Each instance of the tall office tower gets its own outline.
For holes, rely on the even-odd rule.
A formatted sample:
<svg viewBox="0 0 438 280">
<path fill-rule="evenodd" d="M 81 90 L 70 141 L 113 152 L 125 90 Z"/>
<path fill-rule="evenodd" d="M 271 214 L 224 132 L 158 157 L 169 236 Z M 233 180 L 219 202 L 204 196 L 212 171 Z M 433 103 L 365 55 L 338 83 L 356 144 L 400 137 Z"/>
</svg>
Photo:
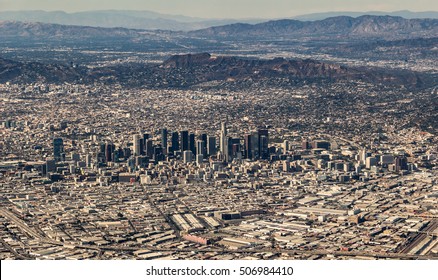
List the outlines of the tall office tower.
<svg viewBox="0 0 438 280">
<path fill-rule="evenodd" d="M 265 135 L 264 135 L 261 135 L 260 138 L 259 142 L 260 148 L 260 158 L 263 159 L 269 159 L 268 139 Z"/>
<path fill-rule="evenodd" d="M 231 149 L 231 155 L 230 155 L 232 159 L 241 159 L 240 144 L 233 143 Z"/>
<path fill-rule="evenodd" d="M 397 156 L 395 160 L 395 170 L 397 171 L 404 170 L 408 170 L 408 165 L 407 158 L 404 156 Z"/>
<path fill-rule="evenodd" d="M 287 154 L 287 153 L 289 150 L 289 141 L 287 140 L 285 140 L 282 145 L 283 153 L 283 154 Z"/>
<path fill-rule="evenodd" d="M 269 137 L 268 130 L 266 129 L 260 129 L 258 130 L 259 140 L 259 149 L 260 157 L 263 159 L 269 159 L 269 152 L 268 148 L 269 142 Z"/>
<path fill-rule="evenodd" d="M 54 160 L 57 161 L 61 161 L 61 154 L 65 153 L 64 152 L 63 138 L 54 138 L 53 141 L 53 148 Z"/>
<path fill-rule="evenodd" d="M 180 134 L 180 149 L 183 151 L 189 150 L 189 132 L 187 131 L 181 131 Z"/>
<path fill-rule="evenodd" d="M 205 146 L 205 142 L 202 140 L 197 140 L 196 143 L 196 155 L 201 155 L 205 156 L 205 150 L 206 152 Z"/>
<path fill-rule="evenodd" d="M 192 152 L 189 150 L 187 150 L 183 152 L 183 159 L 184 163 L 188 163 L 192 161 Z"/>
<path fill-rule="evenodd" d="M 191 150 L 194 156 L 195 154 L 196 156 L 196 144 L 195 135 L 194 133 L 190 133 L 189 136 L 189 150 Z"/>
<path fill-rule="evenodd" d="M 228 140 L 226 126 L 226 122 L 222 122 L 221 124 L 220 141 L 220 151 L 223 156 L 225 161 L 228 162 L 229 158 Z"/>
<path fill-rule="evenodd" d="M 255 159 L 259 159 L 260 158 L 259 141 L 259 136 L 258 132 L 254 132 L 251 135 L 252 145 L 252 149 L 253 157 L 251 158 Z"/>
<path fill-rule="evenodd" d="M 207 156 L 207 151 L 208 135 L 206 133 L 202 133 L 200 136 L 200 141 L 201 139 L 204 143 L 204 148 L 203 155 L 205 159 Z"/>
<path fill-rule="evenodd" d="M 246 134 L 244 137 L 244 154 L 245 158 L 250 159 L 252 159 L 253 154 L 252 151 L 252 138 L 251 134 Z"/>
<path fill-rule="evenodd" d="M 114 161 L 114 155 L 115 145 L 111 143 L 106 143 L 105 148 L 105 161 L 108 162 Z"/>
<path fill-rule="evenodd" d="M 363 149 L 361 152 L 360 156 L 360 160 L 362 164 L 366 164 L 367 154 L 366 149 Z"/>
<path fill-rule="evenodd" d="M 179 144 L 179 136 L 178 132 L 172 132 L 171 141 L 171 143 L 172 151 L 176 151 L 180 149 Z"/>
<path fill-rule="evenodd" d="M 217 151 L 216 148 L 216 137 L 214 136 L 210 136 L 208 137 L 207 146 L 207 153 L 210 157 L 211 156 L 215 155 Z"/>
<path fill-rule="evenodd" d="M 161 129 L 161 144 L 163 149 L 163 153 L 165 154 L 167 153 L 168 141 L 167 136 L 168 138 L 168 132 L 166 128 L 162 128 L 164 129 Z"/>
<path fill-rule="evenodd" d="M 154 154 L 154 148 L 153 141 L 152 139 L 148 139 L 146 142 L 146 150 L 145 148 L 146 152 L 146 155 L 150 158 L 152 158 Z"/>
<path fill-rule="evenodd" d="M 163 161 L 165 158 L 165 156 L 163 152 L 164 152 L 162 147 L 158 145 L 154 147 L 153 159 L 155 162 L 156 163 L 160 162 L 158 161 Z"/>
<path fill-rule="evenodd" d="M 85 159 L 86 165 L 87 167 L 91 167 L 92 159 L 92 158 L 91 154 L 87 154 Z"/>
<path fill-rule="evenodd" d="M 141 138 L 140 140 L 140 135 L 136 134 L 134 135 L 133 136 L 133 154 L 134 156 L 138 156 L 141 155 L 141 149 L 140 151 L 141 147 L 140 144 Z"/>
<path fill-rule="evenodd" d="M 369 169 L 373 166 L 376 166 L 377 162 L 377 159 L 374 157 L 367 157 L 365 161 L 366 163 L 366 168 Z"/>
<path fill-rule="evenodd" d="M 123 154 L 125 159 L 127 159 L 131 157 L 132 153 L 130 148 L 126 147 L 123 149 Z"/>
<path fill-rule="evenodd" d="M 140 151 L 142 155 L 146 155 L 146 143 L 148 139 L 152 138 L 150 134 L 148 133 L 143 133 L 143 137 L 140 142 L 141 149 Z"/>
<path fill-rule="evenodd" d="M 204 141 L 204 142 L 207 146 L 208 139 L 208 135 L 206 133 L 202 133 L 200 136 L 200 140 Z"/>
<path fill-rule="evenodd" d="M 231 162 L 234 158 L 238 158 L 237 154 L 240 153 L 240 138 L 236 138 L 228 137 L 228 157 Z M 241 159 L 241 156 L 240 157 Z"/>
</svg>

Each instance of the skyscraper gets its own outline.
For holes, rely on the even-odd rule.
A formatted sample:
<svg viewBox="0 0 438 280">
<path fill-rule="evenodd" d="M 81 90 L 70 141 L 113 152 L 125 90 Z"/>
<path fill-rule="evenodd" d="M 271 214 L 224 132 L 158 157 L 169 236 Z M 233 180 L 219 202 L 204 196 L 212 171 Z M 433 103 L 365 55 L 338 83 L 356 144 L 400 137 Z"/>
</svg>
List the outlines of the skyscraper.
<svg viewBox="0 0 438 280">
<path fill-rule="evenodd" d="M 269 142 L 269 137 L 268 130 L 266 129 L 260 129 L 258 130 L 259 140 L 259 148 L 260 158 L 264 159 L 268 159 L 269 157 L 269 152 L 268 148 Z"/>
<path fill-rule="evenodd" d="M 253 157 L 251 158 L 255 159 L 259 159 L 260 157 L 259 137 L 259 136 L 258 132 L 253 132 L 251 135 L 252 147 L 252 151 Z"/>
<path fill-rule="evenodd" d="M 153 141 L 152 139 L 148 139 L 146 142 L 146 155 L 150 158 L 152 158 L 154 154 L 154 146 Z"/>
<path fill-rule="evenodd" d="M 54 138 L 53 141 L 53 148 L 54 160 L 57 161 L 61 161 L 61 154 L 64 153 L 64 149 L 63 140 L 62 138 Z"/>
<path fill-rule="evenodd" d="M 114 161 L 114 155 L 115 145 L 111 143 L 106 143 L 105 146 L 105 161 L 108 162 Z"/>
<path fill-rule="evenodd" d="M 211 156 L 215 155 L 217 151 L 216 150 L 216 137 L 214 136 L 210 136 L 208 137 L 207 146 L 207 153 L 210 157 Z"/>
<path fill-rule="evenodd" d="M 195 154 L 196 156 L 197 151 L 196 150 L 196 144 L 195 135 L 194 133 L 190 133 L 189 136 L 189 150 L 191 150 L 194 156 Z"/>
<path fill-rule="evenodd" d="M 250 159 L 254 158 L 253 157 L 252 137 L 251 135 L 252 134 L 246 134 L 244 137 L 244 146 L 245 158 Z"/>
<path fill-rule="evenodd" d="M 180 149 L 183 151 L 189 150 L 189 132 L 187 131 L 181 131 L 180 134 Z"/>
<path fill-rule="evenodd" d="M 229 158 L 228 140 L 226 126 L 226 122 L 222 122 L 221 124 L 220 141 L 220 151 L 225 161 L 228 162 Z"/>
<path fill-rule="evenodd" d="M 172 151 L 176 151 L 180 149 L 179 144 L 179 136 L 178 132 L 172 132 L 171 141 Z"/>
<path fill-rule="evenodd" d="M 240 153 L 240 138 L 236 138 L 228 137 L 228 159 L 231 161 L 236 158 L 239 158 L 238 154 Z M 241 154 L 240 157 L 241 159 Z"/>
<path fill-rule="evenodd" d="M 141 155 L 141 148 L 140 139 L 140 135 L 136 134 L 134 135 L 133 136 L 133 152 L 134 156 L 138 156 Z"/>
<path fill-rule="evenodd" d="M 161 142 L 163 150 L 163 153 L 167 153 L 167 146 L 168 146 L 167 144 L 168 140 L 167 138 L 168 132 L 166 128 L 162 128 L 164 129 L 161 129 Z"/>
<path fill-rule="evenodd" d="M 151 138 L 151 135 L 148 133 L 143 133 L 143 137 L 140 142 L 140 151 L 142 155 L 146 155 L 146 146 L 147 140 Z"/>
<path fill-rule="evenodd" d="M 200 155 L 205 156 L 205 142 L 202 140 L 197 140 L 196 143 L 196 155 Z"/>
</svg>

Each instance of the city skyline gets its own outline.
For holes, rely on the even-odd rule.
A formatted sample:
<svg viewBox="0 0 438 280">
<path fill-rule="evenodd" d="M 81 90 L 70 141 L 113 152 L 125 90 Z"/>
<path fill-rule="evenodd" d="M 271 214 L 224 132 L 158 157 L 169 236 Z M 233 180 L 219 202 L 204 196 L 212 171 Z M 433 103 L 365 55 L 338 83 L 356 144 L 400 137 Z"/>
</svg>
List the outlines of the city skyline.
<svg viewBox="0 0 438 280">
<path fill-rule="evenodd" d="M 202 18 L 274 18 L 291 17 L 310 13 L 331 12 L 372 12 L 376 11 L 389 12 L 408 10 L 415 12 L 428 11 L 438 11 L 438 5 L 436 1 L 422 0 L 414 2 L 410 1 L 386 1 L 382 3 L 381 1 L 352 1 L 338 0 L 329 2 L 320 0 L 307 2 L 280 0 L 270 1 L 265 1 L 259 0 L 255 1 L 243 0 L 238 1 L 224 0 L 209 0 L 208 5 L 203 1 L 199 0 L 179 1 L 175 0 L 165 1 L 143 1 L 129 0 L 122 3 L 117 1 L 108 1 L 104 4 L 100 1 L 85 1 L 81 0 L 70 3 L 61 2 L 49 0 L 34 2 L 36 1 L 22 0 L 14 1 L 8 0 L 0 1 L 0 11 L 25 10 L 65 11 L 70 13 L 77 12 L 99 10 L 126 10 L 151 11 L 164 14 L 179 15 Z"/>
</svg>

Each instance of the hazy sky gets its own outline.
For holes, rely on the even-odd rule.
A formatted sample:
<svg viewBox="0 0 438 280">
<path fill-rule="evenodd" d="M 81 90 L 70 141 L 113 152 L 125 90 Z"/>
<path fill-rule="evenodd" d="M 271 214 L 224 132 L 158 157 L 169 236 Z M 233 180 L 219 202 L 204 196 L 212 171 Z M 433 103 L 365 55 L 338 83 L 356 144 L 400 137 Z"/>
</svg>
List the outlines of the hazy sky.
<svg viewBox="0 0 438 280">
<path fill-rule="evenodd" d="M 197 17 L 212 18 L 237 18 L 260 17 L 264 18 L 287 17 L 309 13 L 317 12 L 338 11 L 396 11 L 400 10 L 423 11 L 438 11 L 438 0 L 381 0 L 0 0 L 0 10 L 45 10 L 49 11 L 60 10 L 71 12 L 90 10 L 123 9 L 126 10 L 147 10 L 170 14 L 177 14 Z"/>
</svg>

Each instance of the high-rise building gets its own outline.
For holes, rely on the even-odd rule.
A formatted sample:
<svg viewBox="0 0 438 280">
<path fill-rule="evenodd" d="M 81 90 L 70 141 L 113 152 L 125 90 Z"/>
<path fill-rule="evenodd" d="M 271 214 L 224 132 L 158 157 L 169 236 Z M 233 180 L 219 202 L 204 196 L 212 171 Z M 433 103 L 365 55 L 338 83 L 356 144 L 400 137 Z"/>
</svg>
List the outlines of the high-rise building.
<svg viewBox="0 0 438 280">
<path fill-rule="evenodd" d="M 156 163 L 160 161 L 162 161 L 166 158 L 165 157 L 163 149 L 160 145 L 154 147 L 153 158 L 155 162 Z"/>
<path fill-rule="evenodd" d="M 366 163 L 366 168 L 369 169 L 373 166 L 376 166 L 377 162 L 377 159 L 374 157 L 367 157 L 365 161 Z"/>
<path fill-rule="evenodd" d="M 167 152 L 167 148 L 168 144 L 167 146 L 168 138 L 167 140 L 168 132 L 166 128 L 162 128 L 164 129 L 161 129 L 161 142 L 163 150 L 163 153 L 166 153 Z"/>
<path fill-rule="evenodd" d="M 221 124 L 220 139 L 220 151 L 223 157 L 224 161 L 228 162 L 229 160 L 229 156 L 228 139 L 226 126 L 226 122 L 222 122 Z"/>
<path fill-rule="evenodd" d="M 244 137 L 244 154 L 245 158 L 250 159 L 254 158 L 253 157 L 252 137 L 251 134 L 246 134 Z"/>
<path fill-rule="evenodd" d="M 263 159 L 269 159 L 268 139 L 265 135 L 261 135 L 260 138 L 259 142 L 260 148 L 260 158 Z"/>
<path fill-rule="evenodd" d="M 148 133 L 143 133 L 143 137 L 140 142 L 140 147 L 141 147 L 140 151 L 142 155 L 146 155 L 146 146 L 147 140 L 152 138 L 150 134 Z"/>
<path fill-rule="evenodd" d="M 178 132 L 172 132 L 171 141 L 171 143 L 172 151 L 176 151 L 180 149 L 179 144 L 179 136 Z"/>
<path fill-rule="evenodd" d="M 282 145 L 283 153 L 283 154 L 287 154 L 287 153 L 289 150 L 289 141 L 285 140 L 284 141 Z"/>
<path fill-rule="evenodd" d="M 105 148 L 105 161 L 108 162 L 114 161 L 114 155 L 115 145 L 111 143 L 106 143 Z"/>
<path fill-rule="evenodd" d="M 208 139 L 208 135 L 206 133 L 202 133 L 200 136 L 200 140 L 204 141 L 205 145 L 207 145 Z"/>
<path fill-rule="evenodd" d="M 258 130 L 259 140 L 259 148 L 260 158 L 265 159 L 269 159 L 269 152 L 268 148 L 269 142 L 269 137 L 268 130 L 266 129 L 260 129 Z"/>
<path fill-rule="evenodd" d="M 190 133 L 189 136 L 189 150 L 191 150 L 194 156 L 195 154 L 196 156 L 197 151 L 196 150 L 196 141 L 195 137 L 196 138 L 194 133 Z"/>
<path fill-rule="evenodd" d="M 240 148 L 240 138 L 235 138 L 229 137 L 228 140 L 228 157 L 231 162 L 232 159 L 239 158 Z M 240 157 L 241 159 L 241 154 Z"/>
<path fill-rule="evenodd" d="M 259 159 L 260 157 L 260 151 L 259 140 L 259 136 L 258 132 L 253 132 L 251 135 L 252 149 L 253 159 Z"/>
<path fill-rule="evenodd" d="M 210 136 L 208 137 L 207 146 L 207 154 L 211 156 L 215 155 L 217 151 L 216 148 L 216 137 L 214 136 Z"/>
<path fill-rule="evenodd" d="M 204 151 L 203 149 L 202 153 L 205 159 L 207 156 L 207 151 L 208 135 L 206 133 L 202 133 L 200 136 L 200 140 L 204 142 Z"/>
<path fill-rule="evenodd" d="M 152 158 L 154 154 L 154 146 L 153 141 L 152 139 L 148 139 L 146 142 L 146 155 L 150 158 Z"/>
<path fill-rule="evenodd" d="M 127 147 L 126 146 L 123 150 L 123 154 L 125 159 L 127 159 L 131 157 L 132 153 L 131 154 L 131 149 Z"/>
<path fill-rule="evenodd" d="M 205 142 L 202 140 L 197 140 L 196 143 L 196 155 L 201 155 L 205 156 L 205 150 L 206 152 L 205 146 Z"/>
<path fill-rule="evenodd" d="M 187 131 L 181 131 L 180 134 L 180 149 L 183 151 L 189 150 L 189 132 Z"/>
<path fill-rule="evenodd" d="M 91 167 L 92 160 L 92 156 L 91 154 L 87 154 L 85 159 L 86 165 L 87 167 Z"/>
<path fill-rule="evenodd" d="M 64 149 L 63 140 L 62 138 L 54 138 L 53 141 L 53 148 L 54 160 L 57 161 L 61 161 L 62 159 L 62 154 L 64 153 Z"/>
<path fill-rule="evenodd" d="M 404 156 L 397 156 L 395 160 L 395 170 L 397 171 L 404 170 L 408 170 L 408 165 L 407 158 Z"/>
<path fill-rule="evenodd" d="M 140 140 L 141 142 L 140 135 L 136 134 L 134 135 L 133 136 L 133 154 L 134 156 L 138 156 L 141 155 L 141 147 Z"/>
</svg>

